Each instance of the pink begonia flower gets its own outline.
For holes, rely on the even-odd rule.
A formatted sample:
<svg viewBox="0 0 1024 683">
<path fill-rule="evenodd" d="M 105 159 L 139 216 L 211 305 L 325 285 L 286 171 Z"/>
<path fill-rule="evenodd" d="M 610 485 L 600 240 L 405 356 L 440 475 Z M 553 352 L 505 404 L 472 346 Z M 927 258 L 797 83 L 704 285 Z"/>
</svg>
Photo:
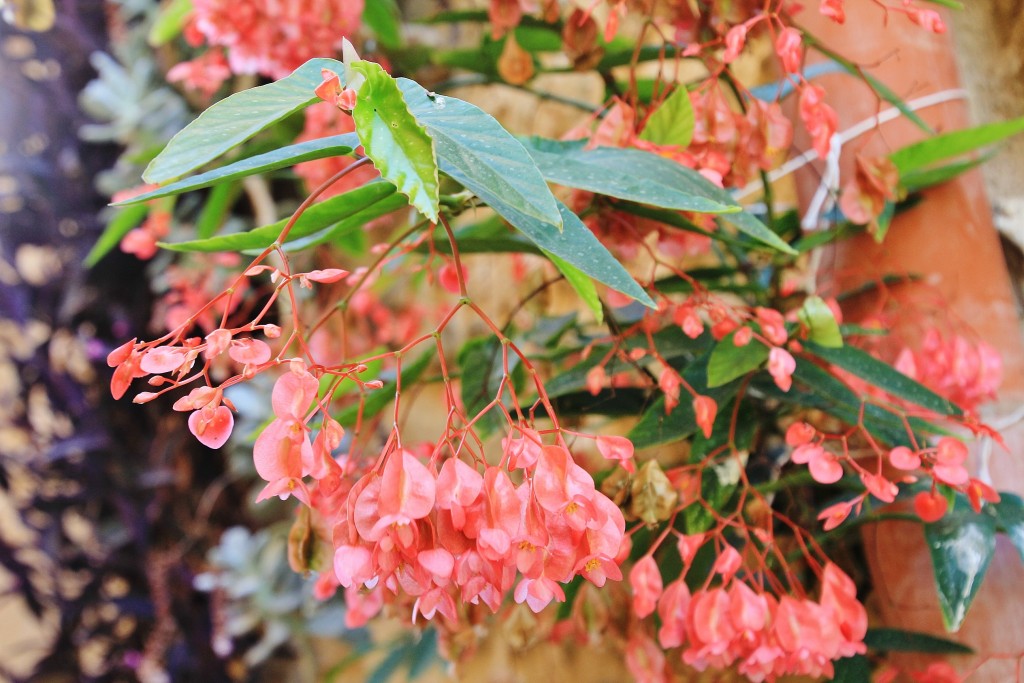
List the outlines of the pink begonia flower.
<svg viewBox="0 0 1024 683">
<path fill-rule="evenodd" d="M 755 310 L 755 315 L 758 322 L 764 335 L 772 345 L 779 346 L 784 345 L 788 338 L 788 334 L 786 330 L 784 316 L 777 310 L 758 306 Z"/>
<path fill-rule="evenodd" d="M 769 354 L 768 369 L 776 384 L 783 391 L 789 391 L 792 385 L 792 375 L 796 368 L 795 360 L 789 352 L 780 347 L 773 347 Z"/>
<path fill-rule="evenodd" d="M 888 458 L 893 467 L 906 471 L 912 471 L 918 469 L 921 465 L 921 457 L 905 446 L 899 446 L 892 449 L 889 453 Z"/>
<path fill-rule="evenodd" d="M 823 449 L 818 449 L 815 454 L 808 463 L 808 468 L 811 475 L 817 482 L 824 484 L 833 484 L 841 479 L 844 471 L 838 457 L 834 454 Z"/>
<path fill-rule="evenodd" d="M 640 618 L 648 616 L 655 611 L 663 590 L 663 585 L 660 570 L 652 555 L 647 555 L 635 563 L 630 572 L 629 578 L 633 594 L 632 604 L 634 613 Z"/>
<path fill-rule="evenodd" d="M 668 683 L 669 679 L 666 672 L 666 657 L 664 652 L 653 639 L 644 634 L 641 629 L 632 630 L 625 649 L 625 659 L 627 668 L 635 681 L 639 683 Z"/>
<path fill-rule="evenodd" d="M 436 490 L 435 476 L 407 450 L 393 454 L 389 457 L 382 473 L 379 500 L 379 518 L 373 527 L 371 533 L 379 538 L 387 528 L 393 525 L 407 525 L 428 515 L 434 507 Z"/>
<path fill-rule="evenodd" d="M 881 475 L 863 472 L 860 476 L 862 482 L 870 494 L 884 502 L 890 503 L 894 501 L 898 491 L 897 485 Z"/>
<path fill-rule="evenodd" d="M 232 338 L 232 334 L 230 330 L 219 328 L 209 333 L 205 338 L 206 344 L 204 355 L 206 359 L 211 360 L 217 357 L 227 350 Z"/>
<path fill-rule="evenodd" d="M 730 28 L 725 37 L 725 42 L 726 48 L 722 56 L 722 61 L 727 64 L 736 60 L 742 51 L 745 44 L 748 28 L 746 24 L 739 24 Z"/>
<path fill-rule="evenodd" d="M 614 560 L 602 555 L 590 555 L 583 558 L 577 566 L 576 571 L 581 574 L 599 588 L 604 586 L 608 579 L 617 581 L 622 579 L 622 575 L 621 570 Z"/>
<path fill-rule="evenodd" d="M 372 558 L 370 550 L 362 546 L 340 545 L 335 551 L 333 565 L 335 574 L 341 586 L 346 588 L 362 586 L 372 581 L 376 575 L 373 567 Z"/>
<path fill-rule="evenodd" d="M 634 473 L 636 470 L 636 466 L 633 460 L 634 448 L 633 444 L 629 439 L 619 436 L 602 435 L 597 437 L 596 442 L 596 446 L 603 457 L 609 460 L 614 460 L 619 462 L 627 472 Z"/>
<path fill-rule="evenodd" d="M 806 84 L 801 89 L 799 101 L 799 113 L 805 127 L 811 136 L 813 148 L 820 158 L 824 159 L 828 154 L 831 143 L 831 139 L 838 126 L 838 117 L 834 109 L 824 102 L 825 92 L 822 87 L 812 84 Z"/>
<path fill-rule="evenodd" d="M 667 649 L 679 646 L 686 642 L 687 630 L 687 619 L 691 598 L 690 590 L 684 581 L 681 578 L 667 585 L 658 601 L 658 613 L 662 623 L 658 633 L 658 639 L 662 646 Z"/>
<path fill-rule="evenodd" d="M 963 464 L 966 460 L 968 453 L 966 446 L 958 440 L 952 437 L 943 437 L 937 445 L 933 470 L 933 475 L 943 482 L 952 486 L 957 486 L 967 483 L 969 475 Z"/>
<path fill-rule="evenodd" d="M 457 458 L 449 458 L 443 464 L 437 478 L 436 491 L 436 502 L 439 509 L 450 511 L 454 528 L 460 531 L 466 524 L 467 511 L 478 499 L 482 490 L 484 481 L 482 475 L 474 468 Z"/>
<path fill-rule="evenodd" d="M 447 262 L 438 270 L 438 281 L 445 290 L 451 293 L 456 294 L 460 294 L 459 271 L 453 262 Z M 461 271 L 462 281 L 466 282 L 469 273 L 463 265 Z"/>
<path fill-rule="evenodd" d="M 141 357 L 140 368 L 148 374 L 161 374 L 178 370 L 188 359 L 189 352 L 186 348 L 171 346 L 152 347 Z"/>
<path fill-rule="evenodd" d="M 692 404 L 695 416 L 695 420 L 702 433 L 706 439 L 711 437 L 715 420 L 717 413 L 717 404 L 714 399 L 708 396 L 700 395 L 694 398 Z"/>
<path fill-rule="evenodd" d="M 816 429 L 805 422 L 795 422 L 786 430 L 785 440 L 787 445 L 795 447 L 804 445 L 810 443 L 817 433 Z"/>
<path fill-rule="evenodd" d="M 212 449 L 218 449 L 226 443 L 232 431 L 234 422 L 232 411 L 224 405 L 214 406 L 207 405 L 191 414 L 188 420 L 188 428 L 202 444 Z"/>
<path fill-rule="evenodd" d="M 514 439 L 511 435 L 502 440 L 503 451 L 508 455 L 508 466 L 509 470 L 520 469 L 533 469 L 541 452 L 542 443 L 539 433 L 532 429 L 526 428 L 519 428 L 522 436 Z"/>
<path fill-rule="evenodd" d="M 346 588 L 344 592 L 347 609 L 345 615 L 345 626 L 350 629 L 359 628 L 366 625 L 370 620 L 380 612 L 383 607 L 384 596 L 382 589 L 378 587 L 369 591 L 364 591 L 354 585 Z"/>
<path fill-rule="evenodd" d="M 738 551 L 731 545 L 726 545 L 718 555 L 712 568 L 712 572 L 722 575 L 723 580 L 727 581 L 740 569 L 742 562 L 742 558 Z"/>
<path fill-rule="evenodd" d="M 752 341 L 753 335 L 753 331 L 751 327 L 747 326 L 743 326 L 736 331 L 733 337 L 733 344 L 737 347 L 745 347 Z"/>
<path fill-rule="evenodd" d="M 607 382 L 607 373 L 601 364 L 590 369 L 585 376 L 585 382 L 587 389 L 592 396 L 598 396 Z"/>
<path fill-rule="evenodd" d="M 782 62 L 784 70 L 790 74 L 796 74 L 800 72 L 802 64 L 803 54 L 802 35 L 798 30 L 792 27 L 785 27 L 780 31 L 775 43 L 775 50 Z"/>
<path fill-rule="evenodd" d="M 837 527 L 848 518 L 856 504 L 860 502 L 861 498 L 857 498 L 850 501 L 845 501 L 828 506 L 819 513 L 817 519 L 824 522 L 823 527 L 824 531 L 829 531 Z"/>
<path fill-rule="evenodd" d="M 930 523 L 936 522 L 944 516 L 948 508 L 948 502 L 942 494 L 934 490 L 929 491 L 921 491 L 915 495 L 913 502 L 915 513 L 920 517 L 923 522 Z"/>
<path fill-rule="evenodd" d="M 677 544 L 677 549 L 679 553 L 684 567 L 689 567 L 699 549 L 701 548 L 707 538 L 702 534 L 680 535 Z"/>
<path fill-rule="evenodd" d="M 440 613 L 449 620 L 454 622 L 458 620 L 455 602 L 448 591 L 440 587 L 436 587 L 427 591 L 418 597 L 413 606 L 412 615 L 412 622 L 416 623 L 417 615 L 421 614 L 425 619 L 429 620 L 433 618 L 435 614 Z"/>
<path fill-rule="evenodd" d="M 514 593 L 514 599 L 516 603 L 521 604 L 525 602 L 533 612 L 538 613 L 546 607 L 553 600 L 559 602 L 565 602 L 565 594 L 559 583 L 545 576 L 541 576 L 534 579 L 523 577 L 516 586 Z"/>
<path fill-rule="evenodd" d="M 665 406 L 666 414 L 669 414 L 679 403 L 681 382 L 680 377 L 674 369 L 670 368 L 665 368 L 659 376 L 659 387 L 664 394 L 665 398 Z"/>
<path fill-rule="evenodd" d="M 835 21 L 840 24 L 845 23 L 845 15 L 844 0 L 820 0 L 819 10 L 822 15 Z"/>
<path fill-rule="evenodd" d="M 269 346 L 263 341 L 251 338 L 244 338 L 240 339 L 235 339 L 230 342 L 228 353 L 231 358 L 237 362 L 246 365 L 260 365 L 269 361 L 272 356 L 272 352 Z"/>
</svg>

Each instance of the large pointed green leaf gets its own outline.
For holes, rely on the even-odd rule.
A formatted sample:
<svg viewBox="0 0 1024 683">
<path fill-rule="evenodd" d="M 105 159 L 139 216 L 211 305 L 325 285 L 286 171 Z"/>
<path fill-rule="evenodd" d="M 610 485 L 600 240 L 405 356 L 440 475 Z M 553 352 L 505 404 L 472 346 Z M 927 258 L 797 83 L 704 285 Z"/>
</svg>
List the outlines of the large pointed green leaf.
<svg viewBox="0 0 1024 683">
<path fill-rule="evenodd" d="M 890 365 L 875 358 L 866 352 L 850 346 L 831 348 L 808 341 L 805 345 L 806 350 L 822 359 L 867 381 L 884 391 L 943 415 L 962 415 L 963 411 L 957 406 L 916 381 L 898 371 Z"/>
<path fill-rule="evenodd" d="M 558 141 L 539 138 L 523 139 L 524 145 L 547 180 L 562 185 L 662 208 L 708 213 L 730 213 L 740 211 L 740 207 L 730 199 L 723 201 L 718 188 L 694 171 L 663 157 L 637 149 L 602 147 L 587 149 L 583 141 Z"/>
<path fill-rule="evenodd" d="M 393 185 L 385 182 L 373 182 L 309 207 L 296 222 L 288 236 L 289 242 L 310 236 L 321 230 L 327 229 L 340 221 L 353 219 L 365 222 L 395 210 L 406 204 L 405 198 L 397 194 Z M 176 243 L 162 243 L 161 247 L 175 251 L 206 252 L 241 251 L 266 248 L 277 240 L 288 220 L 284 220 L 246 232 L 219 235 L 209 238 Z"/>
<path fill-rule="evenodd" d="M 343 79 L 344 65 L 334 59 L 319 58 L 308 61 L 288 76 L 278 81 L 234 94 L 214 104 L 170 140 L 165 148 L 149 165 L 143 175 L 144 180 L 151 183 L 163 183 L 180 177 L 206 164 L 259 132 L 316 101 L 315 88 L 322 82 L 321 69 L 326 68 L 337 72 Z"/>
<path fill-rule="evenodd" d="M 492 117 L 477 107 L 459 99 L 431 94 L 413 81 L 401 77 L 398 81 L 411 111 L 434 139 L 440 169 L 479 197 L 501 215 L 511 221 L 507 213 L 511 212 L 532 218 L 535 224 L 546 225 L 558 231 L 562 225 L 562 217 L 544 178 L 523 146 Z"/>
<path fill-rule="evenodd" d="M 1000 530 L 1006 533 L 1024 562 L 1024 502 L 1019 496 L 1001 491 L 999 502 L 985 507 L 995 516 Z"/>
<path fill-rule="evenodd" d="M 655 304 L 635 280 L 573 212 L 553 198 L 543 177 L 522 145 L 495 120 L 477 107 L 455 98 L 431 95 L 412 80 L 398 79 L 413 113 L 434 138 L 440 170 L 473 192 L 542 249 L 562 259 L 596 280 L 653 308 Z M 549 201 L 557 215 L 555 219 L 548 211 Z"/>
<path fill-rule="evenodd" d="M 412 114 L 396 81 L 378 64 L 365 61 L 355 61 L 349 68 L 366 78 L 358 89 L 356 106 L 352 113 L 357 133 L 367 155 L 384 178 L 392 183 L 409 198 L 412 205 L 431 221 L 437 222 L 439 214 L 439 183 L 437 163 L 433 139 Z"/>
<path fill-rule="evenodd" d="M 988 124 L 938 135 L 900 149 L 890 155 L 890 159 L 897 167 L 901 175 L 930 166 L 940 161 L 953 158 L 982 148 L 1024 131 L 1024 117 Z"/>
<path fill-rule="evenodd" d="M 925 535 L 931 556 L 944 623 L 949 631 L 958 631 L 985 575 L 995 549 L 996 520 L 988 514 L 976 514 L 968 509 L 962 509 L 948 514 L 937 522 L 925 525 Z"/>
<path fill-rule="evenodd" d="M 695 117 L 689 93 L 685 87 L 677 87 L 648 118 L 641 133 L 640 138 L 658 145 L 668 145 L 686 147 L 690 144 L 695 126 Z"/>
<path fill-rule="evenodd" d="M 869 649 L 885 652 L 914 652 L 934 654 L 972 654 L 973 650 L 966 645 L 930 634 L 891 628 L 869 628 L 864 639 L 865 644 Z"/>
<path fill-rule="evenodd" d="M 246 158 L 204 173 L 186 178 L 141 195 L 119 202 L 115 206 L 134 204 L 165 196 L 175 195 L 227 182 L 248 176 L 268 172 L 307 161 L 350 154 L 360 144 L 357 136 L 353 133 L 346 133 L 290 145 L 261 154 Z"/>
</svg>

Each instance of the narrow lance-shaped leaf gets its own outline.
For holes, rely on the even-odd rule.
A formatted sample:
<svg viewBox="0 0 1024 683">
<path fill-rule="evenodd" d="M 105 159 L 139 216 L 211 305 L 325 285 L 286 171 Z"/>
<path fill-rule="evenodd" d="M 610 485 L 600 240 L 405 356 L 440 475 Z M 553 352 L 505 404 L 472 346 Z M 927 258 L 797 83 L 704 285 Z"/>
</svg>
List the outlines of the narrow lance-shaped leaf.
<svg viewBox="0 0 1024 683">
<path fill-rule="evenodd" d="M 150 207 L 146 205 L 138 205 L 118 211 L 108 223 L 100 237 L 85 258 L 84 263 L 86 267 L 92 267 L 113 248 L 118 245 L 124 236 L 143 221 L 149 212 Z"/>
<path fill-rule="evenodd" d="M 399 79 L 411 110 L 435 140 L 439 169 L 480 197 L 500 215 L 542 249 L 562 259 L 596 280 L 653 308 L 655 304 L 634 279 L 573 212 L 552 197 L 545 181 L 522 145 L 495 120 L 478 108 L 456 98 L 433 96 L 411 80 Z M 552 219 L 547 209 L 549 200 L 558 214 L 558 219 Z"/>
<path fill-rule="evenodd" d="M 944 623 L 948 630 L 957 631 L 960 627 L 988 569 L 995 547 L 996 519 L 986 514 L 975 514 L 971 511 L 962 510 L 948 514 L 937 522 L 925 525 L 925 536 L 931 556 Z"/>
<path fill-rule="evenodd" d="M 891 160 L 897 167 L 901 175 L 927 167 L 939 161 L 956 157 L 979 149 L 995 143 L 1024 131 L 1024 117 L 988 124 L 938 135 L 900 149 L 889 156 Z"/>
<path fill-rule="evenodd" d="M 871 383 L 875 386 L 893 395 L 943 415 L 963 415 L 962 409 L 911 378 L 901 373 L 886 363 L 875 358 L 866 352 L 849 346 L 838 348 L 830 348 L 808 341 L 804 348 L 818 357 Z"/>
<path fill-rule="evenodd" d="M 561 230 L 562 217 L 544 178 L 522 145 L 492 117 L 473 105 L 455 98 L 431 94 L 414 81 L 400 78 L 398 83 L 413 114 L 434 139 L 440 169 L 474 193 L 506 219 L 509 212 L 530 217 L 537 223 Z"/>
<path fill-rule="evenodd" d="M 546 179 L 557 184 L 658 207 L 706 213 L 736 213 L 741 209 L 729 198 L 711 198 L 717 189 L 698 173 L 672 161 L 651 153 L 636 149 L 602 147 L 587 149 L 582 141 L 556 141 L 536 137 L 523 140 L 524 145 Z"/>
<path fill-rule="evenodd" d="M 338 222 L 370 210 L 369 214 L 362 215 L 363 220 L 367 221 L 406 205 L 405 199 L 396 194 L 394 186 L 385 182 L 373 182 L 309 207 L 296 222 L 288 236 L 289 242 L 309 236 Z M 210 238 L 176 243 L 160 243 L 162 247 L 173 251 L 196 252 L 213 252 L 257 250 L 266 248 L 277 240 L 287 222 L 284 220 L 246 232 L 218 235 Z"/>
<path fill-rule="evenodd" d="M 234 94 L 214 104 L 170 140 L 165 148 L 149 165 L 143 175 L 144 180 L 151 183 L 163 183 L 180 177 L 206 164 L 270 126 L 318 100 L 313 90 L 322 82 L 321 71 L 324 67 L 342 74 L 345 65 L 333 59 L 317 58 L 308 61 L 288 76 L 278 81 Z"/>
<path fill-rule="evenodd" d="M 412 114 L 396 82 L 379 64 L 360 60 L 349 65 L 349 69 L 364 76 L 365 80 L 359 87 L 353 116 L 357 133 L 366 153 L 384 178 L 394 184 L 398 190 L 407 196 L 414 207 L 432 221 L 437 222 L 439 213 L 439 183 L 437 163 L 433 139 Z"/>
<path fill-rule="evenodd" d="M 331 157 L 349 155 L 359 144 L 359 138 L 353 133 L 345 133 L 286 146 L 272 151 L 246 158 L 207 172 L 186 178 L 146 193 L 118 202 L 115 206 L 134 204 L 165 196 L 174 195 L 219 184 L 254 175 L 292 166 L 301 162 Z"/>
</svg>

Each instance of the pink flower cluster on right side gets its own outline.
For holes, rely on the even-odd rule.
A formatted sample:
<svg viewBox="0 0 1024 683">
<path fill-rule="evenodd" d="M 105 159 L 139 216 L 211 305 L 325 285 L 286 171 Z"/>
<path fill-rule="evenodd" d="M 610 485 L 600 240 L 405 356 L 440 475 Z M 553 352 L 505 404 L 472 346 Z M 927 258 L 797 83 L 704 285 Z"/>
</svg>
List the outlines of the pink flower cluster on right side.
<svg viewBox="0 0 1024 683">
<path fill-rule="evenodd" d="M 778 598 L 738 577 L 740 554 L 728 545 L 715 562 L 713 571 L 723 578 L 718 587 L 700 589 L 692 593 L 682 577 L 662 588 L 660 576 L 640 582 L 631 574 L 635 606 L 656 605 L 661 624 L 656 637 L 664 649 L 682 648 L 681 657 L 685 663 L 699 670 L 736 666 L 739 673 L 756 682 L 775 680 L 778 676 L 798 675 L 816 678 L 833 676 L 833 660 L 866 652 L 863 640 L 867 630 L 867 611 L 857 599 L 854 582 L 836 564 L 826 563 L 823 570 L 821 592 L 818 600 L 787 595 Z M 684 561 L 684 577 L 703 538 L 699 536 L 681 536 L 678 549 Z M 661 680 L 659 671 L 633 670 L 637 680 Z M 648 567 L 643 559 L 635 566 L 634 573 L 642 574 L 649 569 L 658 570 L 651 557 Z M 627 663 L 659 666 L 657 658 L 628 658 Z"/>
</svg>

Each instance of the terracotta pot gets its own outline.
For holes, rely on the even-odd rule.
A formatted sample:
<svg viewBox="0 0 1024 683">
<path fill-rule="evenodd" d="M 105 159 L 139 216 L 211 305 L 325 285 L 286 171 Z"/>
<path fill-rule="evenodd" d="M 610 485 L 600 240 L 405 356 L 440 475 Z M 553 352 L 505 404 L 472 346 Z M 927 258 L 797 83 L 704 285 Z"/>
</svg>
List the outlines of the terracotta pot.
<svg viewBox="0 0 1024 683">
<path fill-rule="evenodd" d="M 827 255 L 822 273 L 823 286 L 840 292 L 893 273 L 925 274 L 926 284 L 902 284 L 893 291 L 897 299 L 910 302 L 935 295 L 949 313 L 1002 353 L 1005 377 L 996 411 L 989 409 L 989 417 L 1017 409 L 1024 394 L 1024 362 L 1017 311 L 980 174 L 975 171 L 929 191 L 920 205 L 896 218 L 883 245 L 866 236 L 849 241 Z M 930 34 L 894 11 L 886 19 L 878 5 L 870 2 L 846 2 L 847 20 L 842 27 L 821 16 L 812 1 L 797 21 L 835 51 L 863 66 L 906 101 L 945 91 L 953 100 L 917 111 L 935 131 L 950 131 L 968 126 L 967 103 L 955 93 L 960 89 L 951 36 Z M 866 529 L 864 539 L 876 592 L 872 599 L 886 625 L 944 635 L 928 553 L 919 524 L 883 523 Z M 1024 565 L 1004 537 L 1000 539 L 994 562 L 960 632 L 953 637 L 973 647 L 978 655 L 950 660 L 960 671 L 968 671 L 985 661 L 970 680 L 999 682 L 1015 680 L 1015 661 L 990 657 L 1024 651 L 1024 614 L 1018 594 L 1024 582 Z M 877 98 L 863 82 L 845 74 L 831 74 L 815 80 L 827 89 L 829 103 L 838 111 L 841 132 L 891 106 Z M 925 137 L 923 132 L 902 116 L 844 145 L 840 163 L 843 181 L 851 177 L 855 154 L 882 155 Z M 1012 454 L 996 449 L 989 465 L 995 487 L 1024 493 L 1024 464 L 1015 455 L 1024 441 L 1018 428 L 1005 433 Z M 801 202 L 805 208 L 819 183 L 821 166 L 804 171 L 797 179 Z M 863 297 L 845 312 L 854 319 L 877 303 Z M 931 658 L 905 658 L 899 663 L 920 666 Z M 810 148 L 806 138 L 797 142 L 802 149 Z M 812 53 L 808 61 L 822 60 Z"/>
</svg>

